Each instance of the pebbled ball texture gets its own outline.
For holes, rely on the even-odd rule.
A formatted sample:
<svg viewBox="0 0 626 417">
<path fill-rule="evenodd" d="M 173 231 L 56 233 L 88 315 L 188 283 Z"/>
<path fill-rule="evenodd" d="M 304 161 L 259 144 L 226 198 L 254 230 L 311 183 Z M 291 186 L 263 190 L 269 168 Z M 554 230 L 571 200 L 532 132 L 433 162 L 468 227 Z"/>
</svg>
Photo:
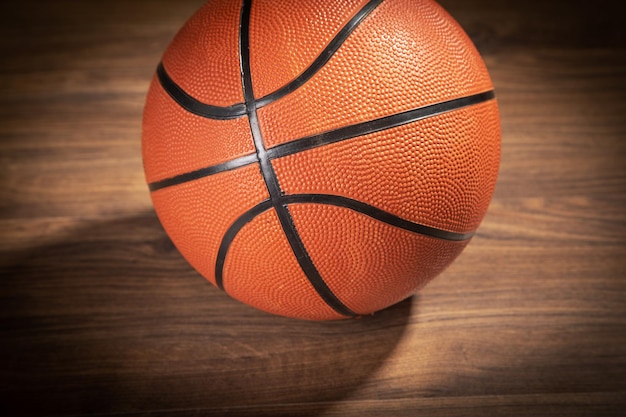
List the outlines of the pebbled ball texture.
<svg viewBox="0 0 626 417">
<path fill-rule="evenodd" d="M 310 320 L 331 320 L 370 314 L 407 298 L 439 274 L 461 253 L 485 215 L 495 186 L 500 158 L 500 129 L 497 103 L 491 94 L 493 87 L 482 59 L 463 29 L 432 0 L 304 0 L 294 3 L 288 0 L 213 0 L 206 3 L 180 30 L 163 55 L 162 65 L 174 88 L 155 74 L 147 96 L 143 124 L 142 149 L 146 177 L 157 214 L 178 250 L 206 279 L 236 299 L 269 313 Z M 185 102 L 203 107 L 228 112 L 226 117 L 194 111 Z"/>
</svg>

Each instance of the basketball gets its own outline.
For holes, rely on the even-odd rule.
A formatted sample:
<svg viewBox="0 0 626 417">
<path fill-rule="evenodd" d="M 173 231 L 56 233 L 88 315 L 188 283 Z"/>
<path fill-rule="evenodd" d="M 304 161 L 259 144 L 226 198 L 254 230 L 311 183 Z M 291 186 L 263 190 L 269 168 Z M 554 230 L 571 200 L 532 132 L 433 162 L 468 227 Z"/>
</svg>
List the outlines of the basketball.
<svg viewBox="0 0 626 417">
<path fill-rule="evenodd" d="M 166 232 L 185 259 L 211 283 L 235 299 L 268 313 L 309 320 L 334 320 L 369 315 L 408 298 L 448 267 L 469 243 L 485 215 L 495 187 L 500 159 L 500 132 L 499 113 L 492 82 L 482 58 L 461 26 L 432 0 L 210 0 L 194 14 L 177 33 L 159 62 L 147 95 L 143 118 L 142 151 L 145 174 L 155 210 Z"/>
</svg>

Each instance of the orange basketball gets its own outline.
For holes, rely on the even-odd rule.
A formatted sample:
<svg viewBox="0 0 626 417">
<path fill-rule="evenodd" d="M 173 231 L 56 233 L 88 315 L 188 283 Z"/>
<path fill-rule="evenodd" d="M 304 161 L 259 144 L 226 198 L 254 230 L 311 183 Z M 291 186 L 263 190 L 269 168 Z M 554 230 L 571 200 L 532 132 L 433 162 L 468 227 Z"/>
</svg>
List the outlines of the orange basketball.
<svg viewBox="0 0 626 417">
<path fill-rule="evenodd" d="M 499 113 L 490 77 L 480 56 L 460 26 L 432 0 L 211 0 L 189 19 L 167 48 L 149 89 L 143 120 L 143 155 L 146 177 L 157 214 L 176 247 L 206 279 L 236 299 L 267 312 L 304 319 L 331 320 L 370 314 L 407 298 L 446 268 L 466 246 L 486 212 L 497 178 L 500 149 Z"/>
</svg>

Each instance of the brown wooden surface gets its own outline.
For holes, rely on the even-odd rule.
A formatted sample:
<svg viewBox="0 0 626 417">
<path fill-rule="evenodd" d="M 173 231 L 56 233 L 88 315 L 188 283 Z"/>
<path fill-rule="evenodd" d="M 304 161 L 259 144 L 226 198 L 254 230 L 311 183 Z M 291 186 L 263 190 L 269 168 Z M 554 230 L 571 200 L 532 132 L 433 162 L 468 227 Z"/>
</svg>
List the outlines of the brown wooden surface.
<svg viewBox="0 0 626 417">
<path fill-rule="evenodd" d="M 175 250 L 155 218 L 143 177 L 140 153 L 141 112 L 148 83 L 166 43 L 202 0 L 172 1 L 49 1 L 19 0 L 0 5 L 0 237 L 0 415 L 200 416 L 205 415 L 444 416 L 626 416 L 626 61 L 622 11 L 608 2 L 536 1 L 522 2 L 445 0 L 441 3 L 458 19 L 478 45 L 490 69 L 501 105 L 503 134 L 502 172 L 490 211 L 471 245 L 444 274 L 413 298 L 375 316 L 348 322 L 310 323 L 270 316 L 235 302 L 200 278 Z"/>
</svg>

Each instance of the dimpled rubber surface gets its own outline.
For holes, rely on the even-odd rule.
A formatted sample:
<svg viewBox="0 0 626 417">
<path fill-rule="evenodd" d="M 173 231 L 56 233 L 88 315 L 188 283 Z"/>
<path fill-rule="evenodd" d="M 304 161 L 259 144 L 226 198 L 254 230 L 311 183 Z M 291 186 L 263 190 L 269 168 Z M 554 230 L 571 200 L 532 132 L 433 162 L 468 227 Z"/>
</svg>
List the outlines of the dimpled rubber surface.
<svg viewBox="0 0 626 417">
<path fill-rule="evenodd" d="M 257 167 L 249 165 L 234 172 L 226 172 L 191 182 L 153 192 L 152 199 L 161 223 L 180 252 L 202 275 L 215 285 L 215 266 L 219 245 L 229 226 L 250 207 L 268 198 L 267 191 Z"/>
<path fill-rule="evenodd" d="M 152 182 L 230 160 L 236 157 L 256 152 L 251 140 L 248 121 L 244 118 L 229 120 L 215 120 L 197 116 L 178 106 L 172 106 L 172 100 L 157 81 L 153 80 L 146 101 L 151 104 L 144 110 L 144 127 L 142 147 L 145 173 L 148 182 Z M 209 141 L 211 146 L 206 146 Z"/>
<path fill-rule="evenodd" d="M 233 297 L 258 308 L 272 313 L 319 320 L 337 319 L 343 317 L 330 308 L 319 296 L 300 267 L 289 245 L 274 211 L 269 211 L 258 216 L 244 227 L 234 240 L 227 256 L 224 268 L 225 276 L 232 278 L 225 281 L 225 291 Z"/>
<path fill-rule="evenodd" d="M 440 273 L 459 255 L 483 219 L 495 186 L 500 156 L 499 112 L 485 65 L 466 34 L 444 10 L 431 0 L 305 0 L 298 2 L 259 0 L 211 0 L 188 21 L 165 51 L 158 76 L 153 79 L 146 101 L 142 146 L 146 176 L 158 217 L 179 251 L 205 278 L 234 298 L 266 312 L 303 319 L 332 320 L 372 313 L 405 299 Z M 364 121 L 375 130 L 362 130 Z M 319 134 L 314 140 L 300 139 Z"/>
<path fill-rule="evenodd" d="M 393 0 L 382 2 L 352 34 L 321 70 L 303 86 L 289 95 L 259 110 L 259 115 L 267 146 L 269 147 L 301 137 L 439 102 L 492 89 L 488 73 L 480 56 L 467 36 L 454 20 L 432 1 Z"/>
<path fill-rule="evenodd" d="M 185 91 L 200 101 L 214 105 L 226 106 L 242 102 L 243 98 L 238 50 L 239 24 L 241 5 L 241 0 L 211 0 L 195 13 L 178 33 L 164 53 L 163 62 L 169 73 Z"/>
<path fill-rule="evenodd" d="M 274 164 L 280 183 L 287 194 L 313 193 L 318 194 L 336 194 L 363 201 L 411 221 L 455 232 L 471 232 L 477 228 L 488 207 L 497 175 L 499 152 L 499 127 L 496 103 L 491 101 L 429 118 L 399 127 L 312 149 L 277 159 Z"/>
<path fill-rule="evenodd" d="M 293 204 L 291 208 L 291 212 L 302 239 L 320 272 L 336 295 L 358 314 L 368 314 L 405 299 L 439 273 L 462 251 L 468 241 L 448 242 L 424 236 L 391 226 L 346 208 L 313 204 Z"/>
<path fill-rule="evenodd" d="M 260 0 L 254 2 L 251 18 L 250 30 L 251 38 L 251 67 L 256 98 L 270 94 L 295 78 L 307 68 L 347 21 L 365 4 L 365 0 L 351 0 L 333 1 L 332 8 L 327 7 L 328 0 L 311 0 L 299 2 L 295 6 L 293 0 Z"/>
</svg>

